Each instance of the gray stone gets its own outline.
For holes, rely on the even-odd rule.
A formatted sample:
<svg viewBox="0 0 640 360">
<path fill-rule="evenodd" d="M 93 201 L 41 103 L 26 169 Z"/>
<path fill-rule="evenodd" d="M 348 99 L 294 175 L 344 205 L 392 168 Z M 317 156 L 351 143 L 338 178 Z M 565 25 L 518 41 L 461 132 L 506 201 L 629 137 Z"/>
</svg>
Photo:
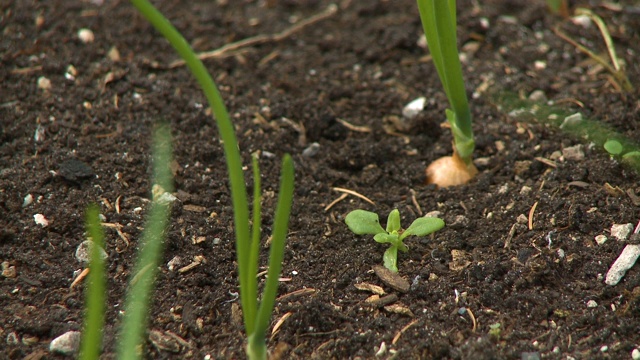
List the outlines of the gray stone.
<svg viewBox="0 0 640 360">
<path fill-rule="evenodd" d="M 66 355 L 73 355 L 77 353 L 80 345 L 81 337 L 81 333 L 78 331 L 69 331 L 59 336 L 51 341 L 49 348 L 50 352 Z"/>
<path fill-rule="evenodd" d="M 612 286 L 618 284 L 619 282 L 629 269 L 634 266 L 635 263 L 640 255 L 640 245 L 626 245 L 619 257 L 616 260 L 607 273 L 605 279 L 605 284 Z"/>
<path fill-rule="evenodd" d="M 93 250 L 94 243 L 90 240 L 85 240 L 76 248 L 75 256 L 77 260 L 84 264 L 88 264 L 91 258 L 91 254 Z M 100 248 L 100 255 L 103 260 L 107 259 L 108 255 L 104 249 Z"/>
<path fill-rule="evenodd" d="M 634 228 L 633 224 L 629 223 L 625 224 L 616 224 L 612 225 L 611 230 L 611 235 L 620 241 L 624 241 L 627 240 Z"/>
<path fill-rule="evenodd" d="M 577 161 L 583 160 L 585 157 L 584 151 L 582 149 L 582 145 L 576 145 L 574 146 L 565 148 L 561 151 L 563 156 L 566 160 Z"/>
</svg>

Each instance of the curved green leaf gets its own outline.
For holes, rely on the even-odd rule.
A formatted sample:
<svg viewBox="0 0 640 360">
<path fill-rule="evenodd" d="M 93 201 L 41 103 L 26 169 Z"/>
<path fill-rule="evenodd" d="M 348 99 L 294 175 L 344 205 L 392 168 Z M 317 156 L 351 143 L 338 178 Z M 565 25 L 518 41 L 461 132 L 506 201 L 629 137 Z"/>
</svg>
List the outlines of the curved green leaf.
<svg viewBox="0 0 640 360">
<path fill-rule="evenodd" d="M 399 210 L 395 209 L 393 210 L 392 210 L 388 216 L 386 231 L 389 233 L 396 232 L 400 230 L 401 228 L 400 219 L 400 215 Z"/>
<path fill-rule="evenodd" d="M 422 217 L 417 219 L 404 231 L 400 237 L 401 240 L 408 236 L 412 235 L 419 236 L 424 236 L 430 234 L 443 228 L 446 225 L 442 219 L 430 217 Z"/>
<path fill-rule="evenodd" d="M 369 234 L 373 235 L 386 232 L 381 226 L 379 222 L 379 218 L 377 214 L 367 211 L 358 209 L 351 212 L 346 216 L 345 221 L 350 230 L 356 234 L 360 235 Z"/>
</svg>

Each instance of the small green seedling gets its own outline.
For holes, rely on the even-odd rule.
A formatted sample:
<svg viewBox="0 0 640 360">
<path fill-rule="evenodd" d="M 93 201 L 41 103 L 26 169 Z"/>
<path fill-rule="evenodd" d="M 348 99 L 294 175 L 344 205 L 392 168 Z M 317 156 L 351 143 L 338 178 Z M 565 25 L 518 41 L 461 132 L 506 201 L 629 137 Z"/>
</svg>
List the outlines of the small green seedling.
<svg viewBox="0 0 640 360">
<path fill-rule="evenodd" d="M 616 155 L 620 155 L 623 151 L 623 147 L 621 143 L 619 141 L 610 139 L 605 142 L 604 145 L 605 150 L 612 156 Z"/>
<path fill-rule="evenodd" d="M 439 230 L 445 226 L 444 221 L 438 218 L 426 217 L 417 218 L 407 229 L 402 230 L 400 222 L 400 212 L 395 208 L 388 217 L 386 230 L 381 227 L 378 215 L 372 212 L 361 210 L 355 210 L 351 212 L 346 216 L 345 221 L 350 230 L 358 235 L 374 235 L 374 241 L 381 243 L 387 243 L 391 245 L 385 252 L 383 258 L 384 266 L 391 271 L 398 272 L 397 265 L 397 251 L 408 252 L 408 247 L 402 242 L 406 237 L 411 235 L 420 236 L 425 236 Z"/>
</svg>

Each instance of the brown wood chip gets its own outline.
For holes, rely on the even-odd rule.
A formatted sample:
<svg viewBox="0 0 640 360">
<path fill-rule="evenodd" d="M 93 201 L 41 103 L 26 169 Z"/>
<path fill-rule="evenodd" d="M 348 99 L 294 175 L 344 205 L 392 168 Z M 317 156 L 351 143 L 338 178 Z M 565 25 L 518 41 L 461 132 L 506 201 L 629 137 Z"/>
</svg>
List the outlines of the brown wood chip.
<svg viewBox="0 0 640 360">
<path fill-rule="evenodd" d="M 384 284 L 399 292 L 405 293 L 410 290 L 410 286 L 409 282 L 398 274 L 380 265 L 375 265 L 373 269 L 375 273 L 381 280 Z"/>
<path fill-rule="evenodd" d="M 201 206 L 193 205 L 184 205 L 183 208 L 184 210 L 188 211 L 201 213 L 206 211 L 206 208 Z"/>
<path fill-rule="evenodd" d="M 353 285 L 359 290 L 371 292 L 371 293 L 379 295 L 384 295 L 385 293 L 384 289 L 382 287 L 375 285 L 367 283 L 358 283 Z"/>
<path fill-rule="evenodd" d="M 395 294 L 391 294 L 381 298 L 377 295 L 372 296 L 366 300 L 364 301 L 368 304 L 374 307 L 379 308 L 385 306 L 386 306 L 395 302 L 398 300 L 398 296 Z"/>
</svg>

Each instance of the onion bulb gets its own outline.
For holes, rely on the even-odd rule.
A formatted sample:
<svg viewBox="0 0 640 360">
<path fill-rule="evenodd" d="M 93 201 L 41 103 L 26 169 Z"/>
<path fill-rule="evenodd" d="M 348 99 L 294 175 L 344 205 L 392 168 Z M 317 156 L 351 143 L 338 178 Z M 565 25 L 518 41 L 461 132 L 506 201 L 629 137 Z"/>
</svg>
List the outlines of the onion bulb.
<svg viewBox="0 0 640 360">
<path fill-rule="evenodd" d="M 470 180 L 479 172 L 473 163 L 466 164 L 458 155 L 454 150 L 453 156 L 446 156 L 438 159 L 433 162 L 427 167 L 426 172 L 427 184 L 435 184 L 439 187 L 447 187 L 465 184 Z"/>
</svg>

